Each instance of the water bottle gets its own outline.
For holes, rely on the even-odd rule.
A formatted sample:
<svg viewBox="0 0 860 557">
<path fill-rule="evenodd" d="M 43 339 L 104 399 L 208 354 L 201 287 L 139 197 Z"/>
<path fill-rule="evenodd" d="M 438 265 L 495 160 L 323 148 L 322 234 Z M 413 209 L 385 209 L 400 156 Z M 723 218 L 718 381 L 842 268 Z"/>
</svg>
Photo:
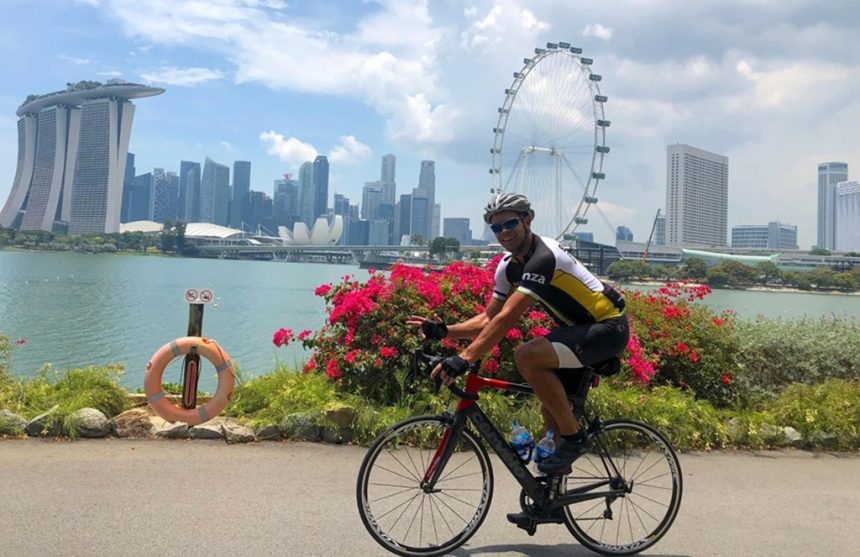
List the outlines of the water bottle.
<svg viewBox="0 0 860 557">
<path fill-rule="evenodd" d="M 528 463 L 531 459 L 532 453 L 535 446 L 534 440 L 528 430 L 516 421 L 512 421 L 511 444 L 516 451 L 520 459 L 524 463 Z"/>
<path fill-rule="evenodd" d="M 534 461 L 536 465 L 541 462 L 545 461 L 547 459 L 555 452 L 556 446 L 552 430 L 550 429 L 543 438 L 541 438 L 535 449 Z M 535 465 L 538 474 L 543 475 L 536 466 Z"/>
</svg>

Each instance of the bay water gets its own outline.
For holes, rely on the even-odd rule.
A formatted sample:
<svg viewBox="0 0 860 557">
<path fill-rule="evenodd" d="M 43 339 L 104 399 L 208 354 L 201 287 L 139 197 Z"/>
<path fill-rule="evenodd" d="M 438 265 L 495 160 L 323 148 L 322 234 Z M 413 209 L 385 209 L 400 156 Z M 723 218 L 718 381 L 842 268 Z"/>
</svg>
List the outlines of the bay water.
<svg viewBox="0 0 860 557">
<path fill-rule="evenodd" d="M 142 387 L 145 365 L 157 349 L 170 340 L 187 334 L 189 310 L 182 296 L 186 288 L 211 288 L 216 299 L 204 309 L 203 336 L 215 339 L 239 365 L 243 375 L 251 377 L 270 372 L 279 361 L 295 368 L 310 356 L 297 341 L 284 349 L 272 345 L 272 333 L 280 327 L 291 328 L 296 334 L 303 329 L 317 330 L 326 320 L 324 300 L 313 294 L 317 285 L 339 281 L 347 274 L 364 281 L 368 272 L 353 265 L 198 259 L 124 255 L 95 255 L 61 252 L 0 251 L 0 330 L 13 338 L 12 373 L 31 377 L 46 362 L 58 370 L 79 366 L 121 363 L 127 367 L 120 381 L 132 390 Z M 860 296 L 804 293 L 716 290 L 703 301 L 717 311 L 731 308 L 747 319 L 760 314 L 770 317 L 817 317 L 837 314 L 860 319 Z M 214 391 L 217 381 L 213 367 L 206 366 L 200 379 L 200 389 Z M 179 359 L 165 373 L 164 381 L 178 382 L 180 368 Z"/>
</svg>

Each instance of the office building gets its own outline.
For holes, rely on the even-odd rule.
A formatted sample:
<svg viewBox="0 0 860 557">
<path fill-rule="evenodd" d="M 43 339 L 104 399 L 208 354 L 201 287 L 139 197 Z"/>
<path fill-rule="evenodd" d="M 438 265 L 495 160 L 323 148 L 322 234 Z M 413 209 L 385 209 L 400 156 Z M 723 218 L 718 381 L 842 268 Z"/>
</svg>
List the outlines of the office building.
<svg viewBox="0 0 860 557">
<path fill-rule="evenodd" d="M 120 220 L 121 223 L 125 223 L 130 222 L 129 218 L 129 211 L 131 199 L 131 195 L 134 187 L 135 169 L 135 155 L 132 153 L 127 153 L 126 162 L 123 184 Z"/>
<path fill-rule="evenodd" d="M 835 245 L 836 229 L 836 184 L 848 180 L 848 164 L 843 162 L 825 162 L 818 165 L 818 198 L 817 247 L 832 250 L 836 249 Z"/>
<path fill-rule="evenodd" d="M 420 169 L 418 185 L 417 189 L 423 192 L 423 196 L 419 194 L 419 199 L 426 199 L 426 209 L 421 208 L 425 220 L 425 224 L 420 225 L 422 237 L 428 242 L 433 239 L 434 227 L 435 191 L 435 161 L 425 160 L 420 162 Z M 413 217 L 413 234 L 417 223 Z M 438 221 L 436 221 L 435 232 L 438 236 Z M 413 199 L 416 195 L 413 191 Z"/>
<path fill-rule="evenodd" d="M 383 185 L 381 181 L 366 182 L 362 190 L 361 217 L 363 219 L 372 221 L 381 219 L 379 212 L 379 206 L 384 203 L 385 193 Z"/>
<path fill-rule="evenodd" d="M 789 250 L 798 250 L 797 239 L 797 227 L 777 222 L 771 222 L 766 225 L 742 225 L 732 227 L 732 234 L 731 247 L 735 248 Z"/>
<path fill-rule="evenodd" d="M 179 186 L 178 218 L 186 222 L 200 222 L 200 197 L 201 175 L 201 166 L 199 162 L 184 161 L 180 161 Z"/>
<path fill-rule="evenodd" d="M 392 205 L 396 205 L 396 159 L 394 154 L 387 154 L 382 157 L 381 168 L 380 182 L 383 189 L 383 194 L 384 202 Z"/>
<path fill-rule="evenodd" d="M 628 241 L 633 242 L 633 233 L 628 227 L 624 226 L 618 226 L 616 229 L 616 241 Z"/>
<path fill-rule="evenodd" d="M 329 163 L 327 157 L 322 155 L 316 157 L 313 163 L 313 187 L 314 203 L 313 205 L 314 219 L 326 216 L 327 212 L 329 172 Z"/>
<path fill-rule="evenodd" d="M 443 222 L 443 236 L 447 238 L 454 238 L 458 240 L 460 244 L 464 246 L 472 244 L 472 232 L 470 228 L 470 220 L 467 218 L 445 218 Z"/>
<path fill-rule="evenodd" d="M 233 172 L 232 201 L 230 205 L 230 227 L 240 230 L 242 221 L 248 218 L 251 201 L 249 197 L 250 185 L 251 163 L 248 161 L 234 161 Z"/>
<path fill-rule="evenodd" d="M 835 215 L 836 219 L 835 250 L 842 252 L 860 252 L 860 181 L 845 181 L 838 184 L 835 191 Z"/>
<path fill-rule="evenodd" d="M 153 173 L 147 173 L 134 178 L 132 190 L 129 203 L 128 216 L 129 222 L 144 220 L 151 220 L 151 205 Z"/>
<path fill-rule="evenodd" d="M 656 221 L 654 235 L 654 243 L 659 246 L 666 246 L 666 219 L 665 214 L 661 214 L 656 217 Z"/>
<path fill-rule="evenodd" d="M 574 232 L 573 235 L 577 240 L 583 241 L 594 242 L 594 237 L 592 232 Z"/>
<path fill-rule="evenodd" d="M 314 208 L 315 197 L 314 192 L 314 181 L 313 177 L 314 171 L 314 164 L 308 161 L 302 164 L 299 170 L 298 180 L 299 188 L 299 198 L 298 196 L 299 207 L 298 216 L 300 221 L 311 227 L 315 221 Z"/>
<path fill-rule="evenodd" d="M 394 228 L 394 245 L 401 245 L 403 242 L 403 238 L 407 237 L 407 245 L 410 235 L 411 225 L 412 198 L 411 194 L 404 194 L 400 196 L 400 201 L 395 205 Z"/>
<path fill-rule="evenodd" d="M 666 232 L 668 245 L 679 247 L 724 247 L 727 243 L 728 174 L 728 157 L 712 153 L 685 144 L 675 144 L 667 147 Z"/>
<path fill-rule="evenodd" d="M 200 196 L 200 222 L 208 222 L 228 227 L 229 221 L 228 213 L 230 194 L 229 190 L 230 176 L 230 170 L 228 166 L 217 163 L 207 156 L 205 160 L 201 179 Z"/>
<path fill-rule="evenodd" d="M 10 193 L 0 213 L 0 226 L 22 230 L 66 230 L 71 234 L 97 234 L 118 232 L 122 208 L 123 186 L 128 149 L 135 106 L 130 100 L 164 93 L 163 89 L 112 80 L 105 84 L 84 81 L 71 85 L 65 90 L 38 96 L 31 94 L 18 109 L 18 156 L 15 176 Z"/>
<path fill-rule="evenodd" d="M 410 236 L 420 236 L 424 242 L 429 242 L 430 230 L 432 211 L 427 191 L 421 188 L 415 188 L 411 196 L 411 207 L 410 224 L 411 222 Z"/>
</svg>

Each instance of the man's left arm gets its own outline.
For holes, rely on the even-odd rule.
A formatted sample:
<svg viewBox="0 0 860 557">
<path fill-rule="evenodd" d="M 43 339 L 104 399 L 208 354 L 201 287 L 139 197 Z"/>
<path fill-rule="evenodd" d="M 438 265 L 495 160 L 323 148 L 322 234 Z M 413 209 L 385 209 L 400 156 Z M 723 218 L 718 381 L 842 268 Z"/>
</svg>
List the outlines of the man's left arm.
<svg viewBox="0 0 860 557">
<path fill-rule="evenodd" d="M 476 338 L 460 354 L 459 356 L 473 364 L 503 339 L 509 329 L 516 325 L 521 317 L 534 301 L 532 298 L 515 289 L 508 298 L 502 308 L 487 324 Z"/>
</svg>

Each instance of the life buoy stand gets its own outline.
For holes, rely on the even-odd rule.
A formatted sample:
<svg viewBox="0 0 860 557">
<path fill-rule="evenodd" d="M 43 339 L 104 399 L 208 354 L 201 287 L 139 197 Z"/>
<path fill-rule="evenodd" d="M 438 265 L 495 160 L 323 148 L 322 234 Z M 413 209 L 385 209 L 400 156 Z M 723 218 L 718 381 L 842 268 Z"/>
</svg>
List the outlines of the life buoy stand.
<svg viewBox="0 0 860 557">
<path fill-rule="evenodd" d="M 184 422 L 190 425 L 198 425 L 215 417 L 227 406 L 234 389 L 234 369 L 227 353 L 213 340 L 201 337 L 180 337 L 162 346 L 153 356 L 146 366 L 144 389 L 148 404 L 158 416 L 170 422 Z M 192 409 L 186 409 L 172 404 L 162 389 L 162 377 L 165 369 L 171 361 L 182 355 L 191 353 L 193 350 L 209 361 L 215 368 L 218 374 L 218 386 L 216 392 L 205 405 Z"/>
</svg>

